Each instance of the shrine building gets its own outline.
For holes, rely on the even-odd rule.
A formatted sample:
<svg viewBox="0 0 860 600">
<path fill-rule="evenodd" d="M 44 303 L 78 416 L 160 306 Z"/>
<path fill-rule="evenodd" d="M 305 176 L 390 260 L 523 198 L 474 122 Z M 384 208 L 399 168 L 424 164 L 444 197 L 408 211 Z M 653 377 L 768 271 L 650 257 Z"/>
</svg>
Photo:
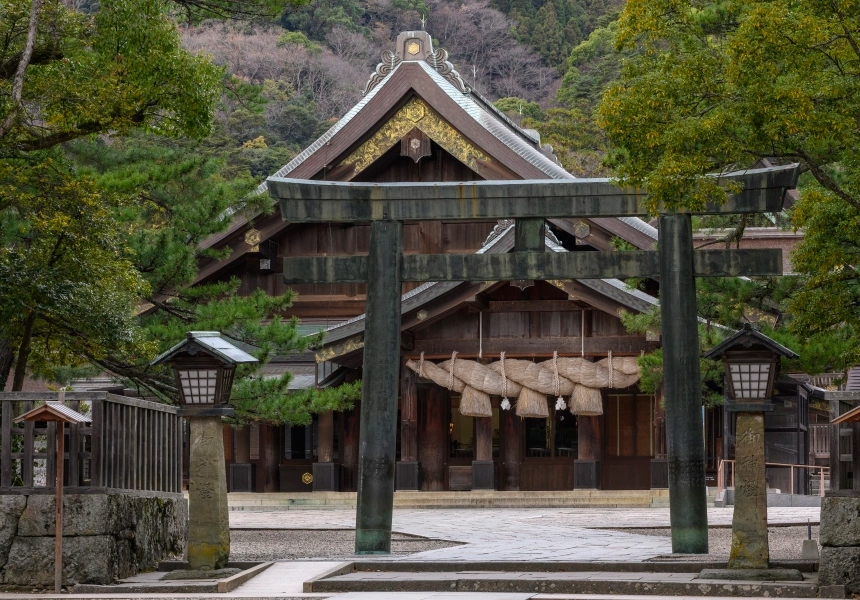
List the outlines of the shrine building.
<svg viewBox="0 0 860 600">
<path fill-rule="evenodd" d="M 396 485 L 398 490 L 499 490 L 648 489 L 668 487 L 664 420 L 660 397 L 639 392 L 637 357 L 660 347 L 660 332 L 628 333 L 618 316 L 623 312 L 642 313 L 657 305 L 657 281 L 646 280 L 635 289 L 614 278 L 558 281 L 510 281 L 403 283 Z M 349 182 L 444 182 L 572 179 L 536 131 L 520 128 L 464 81 L 425 31 L 402 32 L 370 77 L 361 100 L 329 130 L 274 175 L 298 179 Z M 198 284 L 239 277 L 243 294 L 262 289 L 273 295 L 293 288 L 299 295 L 292 308 L 306 334 L 325 330 L 324 343 L 304 356 L 280 357 L 266 366 L 265 375 L 293 372 L 292 387 L 329 386 L 374 375 L 362 372 L 366 283 L 285 284 L 281 265 L 284 257 L 368 254 L 369 226 L 326 223 L 291 224 L 275 213 L 235 221 L 228 231 L 207 241 L 210 247 L 232 249 L 230 257 L 201 264 Z M 359 405 L 350 411 L 317 415 L 310 426 L 255 425 L 224 429 L 230 491 L 268 492 L 355 491 L 358 467 Z M 507 253 L 519 243 L 516 222 L 477 220 L 406 223 L 403 229 L 404 254 Z M 617 238 L 637 249 L 654 250 L 658 231 L 638 217 L 548 219 L 543 226 L 545 252 L 615 252 Z M 706 411 L 705 436 L 709 486 L 722 450 L 722 410 Z"/>
</svg>

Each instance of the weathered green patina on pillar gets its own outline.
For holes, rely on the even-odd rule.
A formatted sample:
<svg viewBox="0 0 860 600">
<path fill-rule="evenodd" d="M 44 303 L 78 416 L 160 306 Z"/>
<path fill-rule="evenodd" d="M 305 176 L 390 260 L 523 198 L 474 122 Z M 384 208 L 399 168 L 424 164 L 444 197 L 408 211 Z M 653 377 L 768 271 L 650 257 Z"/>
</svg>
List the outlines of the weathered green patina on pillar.
<svg viewBox="0 0 860 600">
<path fill-rule="evenodd" d="M 664 387 L 672 543 L 673 553 L 702 554 L 708 553 L 708 537 L 704 453 L 697 310 L 693 264 L 693 247 L 691 218 L 690 214 L 666 214 L 659 217 L 660 245 L 660 291 L 664 370 Z"/>
<path fill-rule="evenodd" d="M 373 221 L 371 227 L 367 287 L 367 301 L 362 386 L 355 550 L 357 554 L 390 554 L 393 504 L 399 374 L 400 332 L 401 323 L 400 304 L 401 299 L 402 223 L 395 221 Z"/>
</svg>

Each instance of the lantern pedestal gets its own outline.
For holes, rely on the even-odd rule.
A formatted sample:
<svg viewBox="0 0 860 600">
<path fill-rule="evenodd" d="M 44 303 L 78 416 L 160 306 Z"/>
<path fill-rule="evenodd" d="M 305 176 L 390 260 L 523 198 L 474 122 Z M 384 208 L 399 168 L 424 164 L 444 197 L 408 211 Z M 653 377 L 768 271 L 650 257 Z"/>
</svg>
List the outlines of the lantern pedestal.
<svg viewBox="0 0 860 600">
<path fill-rule="evenodd" d="M 189 512 L 188 533 L 188 563 L 192 570 L 207 570 L 223 568 L 227 563 L 230 551 L 230 539 L 222 423 L 221 416 L 198 416 L 190 418 Z"/>
<path fill-rule="evenodd" d="M 736 430 L 735 489 L 735 501 L 732 526 L 732 542 L 728 565 L 729 569 L 767 569 L 769 564 L 769 555 L 767 517 L 767 504 L 764 453 L 764 412 L 738 412 Z"/>
</svg>

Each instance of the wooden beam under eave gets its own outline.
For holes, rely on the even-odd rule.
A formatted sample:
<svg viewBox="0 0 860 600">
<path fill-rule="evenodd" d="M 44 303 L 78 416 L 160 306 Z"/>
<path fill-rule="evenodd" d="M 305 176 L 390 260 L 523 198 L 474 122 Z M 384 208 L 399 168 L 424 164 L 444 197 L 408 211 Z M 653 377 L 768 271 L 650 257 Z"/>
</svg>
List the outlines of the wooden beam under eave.
<svg viewBox="0 0 860 600">
<path fill-rule="evenodd" d="M 465 358 L 478 355 L 479 348 L 485 358 L 497 356 L 504 351 L 507 358 L 540 356 L 551 356 L 557 351 L 560 356 L 579 356 L 583 353 L 592 356 L 602 356 L 611 351 L 615 355 L 638 356 L 642 351 L 650 352 L 660 347 L 660 342 L 646 342 L 643 336 L 602 336 L 592 337 L 565 336 L 559 337 L 524 338 L 516 337 L 486 337 L 481 341 L 475 338 L 461 339 L 450 338 L 434 339 L 415 339 L 413 350 L 402 353 L 408 358 L 418 358 L 423 351 L 425 359 L 439 359 L 450 358 L 452 351 L 456 351 L 459 357 Z"/>
<path fill-rule="evenodd" d="M 619 316 L 621 312 L 629 312 L 635 310 L 629 307 L 603 295 L 585 286 L 581 283 L 574 281 L 552 280 L 547 282 L 566 292 L 574 299 L 584 302 L 592 307 L 615 317 Z"/>
</svg>

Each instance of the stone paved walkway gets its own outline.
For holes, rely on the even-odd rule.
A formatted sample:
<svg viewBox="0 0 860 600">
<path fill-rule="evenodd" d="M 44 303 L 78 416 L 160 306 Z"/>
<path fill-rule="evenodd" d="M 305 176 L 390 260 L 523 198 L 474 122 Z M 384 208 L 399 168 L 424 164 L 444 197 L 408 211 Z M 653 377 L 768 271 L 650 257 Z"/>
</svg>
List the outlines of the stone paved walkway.
<svg viewBox="0 0 860 600">
<path fill-rule="evenodd" d="M 623 528 L 660 527 L 669 525 L 669 508 L 644 509 L 395 509 L 393 527 L 395 531 L 424 537 L 463 542 L 461 546 L 432 550 L 390 560 L 455 561 L 641 561 L 672 552 L 669 538 L 610 531 L 601 528 Z M 355 526 L 353 510 L 313 510 L 268 512 L 234 512 L 230 514 L 231 528 L 297 529 L 351 529 Z M 808 520 L 817 524 L 820 513 L 819 508 L 790 508 L 772 507 L 768 514 L 770 524 L 805 524 Z M 732 508 L 710 508 L 708 517 L 710 525 L 731 525 Z"/>
</svg>

